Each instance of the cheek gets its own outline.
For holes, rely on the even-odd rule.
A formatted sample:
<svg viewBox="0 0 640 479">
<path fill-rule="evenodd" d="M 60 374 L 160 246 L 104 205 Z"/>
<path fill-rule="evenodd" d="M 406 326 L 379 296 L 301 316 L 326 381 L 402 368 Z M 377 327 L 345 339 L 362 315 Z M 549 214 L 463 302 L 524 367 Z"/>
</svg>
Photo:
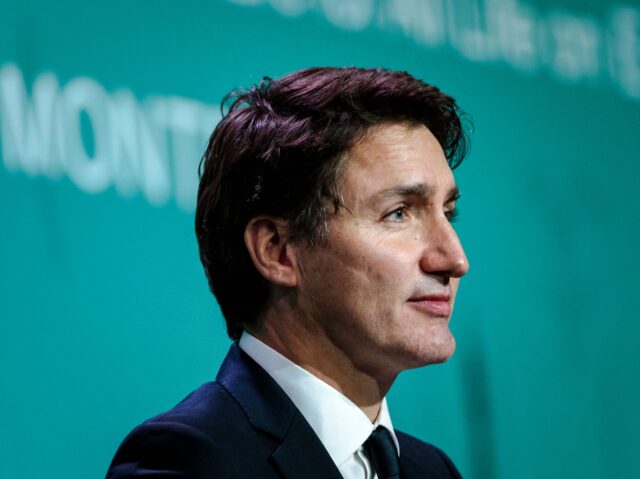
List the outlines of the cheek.
<svg viewBox="0 0 640 479">
<path fill-rule="evenodd" d="M 369 309 L 391 308 L 393 304 L 399 304 L 409 297 L 413 290 L 415 276 L 419 271 L 419 255 L 406 238 L 381 238 L 361 233 L 357 235 L 335 235 L 333 244 L 321 254 L 315 257 L 314 261 L 317 271 L 323 271 L 323 275 L 327 283 L 325 287 L 328 294 L 335 294 L 338 301 L 342 299 L 356 302 L 358 310 Z"/>
<path fill-rule="evenodd" d="M 406 301 L 411 295 L 415 286 L 415 279 L 416 261 L 405 251 L 388 247 L 383 247 L 363 258 L 363 263 L 368 265 L 362 273 L 360 280 L 361 289 L 358 296 L 364 301 L 368 301 L 368 309 L 382 321 L 390 321 L 392 317 L 402 316 Z"/>
</svg>

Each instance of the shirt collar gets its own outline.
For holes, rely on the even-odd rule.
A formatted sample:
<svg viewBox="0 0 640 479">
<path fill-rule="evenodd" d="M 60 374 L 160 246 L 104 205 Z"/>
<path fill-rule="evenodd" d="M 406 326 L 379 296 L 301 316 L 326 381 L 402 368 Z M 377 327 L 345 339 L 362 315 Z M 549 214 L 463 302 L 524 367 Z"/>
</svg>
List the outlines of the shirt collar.
<svg viewBox="0 0 640 479">
<path fill-rule="evenodd" d="M 245 331 L 239 342 L 239 346 L 270 375 L 289 397 L 310 425 L 338 467 L 355 453 L 379 424 L 390 432 L 399 455 L 400 450 L 388 410 L 386 398 L 383 399 L 377 420 L 373 424 L 359 407 L 337 390 L 312 374 L 291 361 L 273 349 Z"/>
</svg>

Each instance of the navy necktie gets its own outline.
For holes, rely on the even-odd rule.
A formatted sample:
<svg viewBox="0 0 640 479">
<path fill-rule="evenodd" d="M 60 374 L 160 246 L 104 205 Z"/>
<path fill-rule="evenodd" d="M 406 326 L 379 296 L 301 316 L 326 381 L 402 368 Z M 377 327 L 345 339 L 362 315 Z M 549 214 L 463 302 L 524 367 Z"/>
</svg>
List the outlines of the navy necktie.
<svg viewBox="0 0 640 479">
<path fill-rule="evenodd" d="M 365 442 L 363 446 L 365 454 L 369 460 L 379 479 L 399 479 L 400 475 L 399 462 L 396 448 L 390 433 L 385 427 L 378 426 Z"/>
</svg>

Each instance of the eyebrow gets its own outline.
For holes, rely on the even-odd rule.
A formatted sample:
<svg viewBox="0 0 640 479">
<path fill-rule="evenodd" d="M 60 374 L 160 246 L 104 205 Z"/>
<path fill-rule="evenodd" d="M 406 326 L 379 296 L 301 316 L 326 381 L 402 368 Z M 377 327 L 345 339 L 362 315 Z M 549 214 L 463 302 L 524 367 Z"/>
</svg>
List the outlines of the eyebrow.
<svg viewBox="0 0 640 479">
<path fill-rule="evenodd" d="M 380 192 L 379 197 L 383 198 L 394 197 L 400 197 L 404 198 L 408 197 L 412 197 L 428 198 L 434 195 L 436 188 L 429 184 L 425 183 L 415 183 L 413 184 L 396 186 Z M 458 188 L 455 184 L 448 192 L 445 198 L 445 203 L 447 203 L 458 200 L 460 197 L 460 193 Z"/>
</svg>

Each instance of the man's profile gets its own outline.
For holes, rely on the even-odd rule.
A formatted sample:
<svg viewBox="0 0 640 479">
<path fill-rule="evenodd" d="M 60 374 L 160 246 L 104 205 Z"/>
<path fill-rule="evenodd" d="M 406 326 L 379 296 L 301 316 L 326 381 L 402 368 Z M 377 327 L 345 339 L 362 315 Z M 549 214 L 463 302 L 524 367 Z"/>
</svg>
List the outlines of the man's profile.
<svg viewBox="0 0 640 479">
<path fill-rule="evenodd" d="M 455 100 L 405 72 L 352 68 L 310 68 L 230 94 L 228 110 L 213 132 L 203 159 L 196 215 L 196 231 L 202 263 L 225 319 L 233 343 L 215 381 L 203 385 L 172 409 L 141 424 L 128 435 L 116 454 L 106 477 L 261 478 L 438 478 L 461 477 L 450 459 L 441 450 L 393 428 L 385 397 L 400 371 L 446 361 L 456 348 L 449 324 L 459 280 L 467 272 L 468 263 L 452 223 L 459 194 L 452 172 L 466 154 L 465 136 Z"/>
</svg>

